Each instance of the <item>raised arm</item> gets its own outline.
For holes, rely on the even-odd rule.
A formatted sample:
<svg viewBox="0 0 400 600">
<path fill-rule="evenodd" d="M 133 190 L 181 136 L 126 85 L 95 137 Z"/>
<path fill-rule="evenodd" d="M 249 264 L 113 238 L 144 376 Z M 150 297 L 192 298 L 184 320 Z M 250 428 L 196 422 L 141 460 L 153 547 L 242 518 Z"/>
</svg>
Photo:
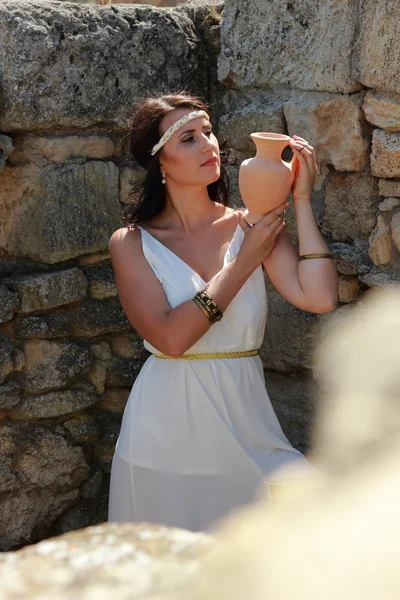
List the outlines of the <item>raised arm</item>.
<svg viewBox="0 0 400 600">
<path fill-rule="evenodd" d="M 119 299 L 129 321 L 138 333 L 161 352 L 170 356 L 179 357 L 204 335 L 211 325 L 209 320 L 191 299 L 172 309 L 168 302 L 160 283 L 143 255 L 140 230 L 136 228 L 124 228 L 115 232 L 110 239 L 109 247 Z M 283 226 L 277 219 L 271 226 L 265 217 L 265 227 L 259 227 L 255 235 L 246 235 L 238 254 L 207 287 L 206 291 L 223 312 L 255 269 L 271 251 Z"/>
<path fill-rule="evenodd" d="M 293 305 L 303 310 L 316 313 L 323 313 L 331 311 L 337 305 L 338 297 L 338 276 L 333 260 L 326 258 L 313 258 L 299 261 L 301 255 L 330 253 L 330 251 L 317 226 L 312 211 L 310 199 L 317 168 L 314 149 L 301 138 L 295 136 L 291 147 L 298 160 L 298 168 L 295 182 L 292 191 L 297 221 L 299 244 L 299 252 L 294 248 L 287 233 L 281 233 L 274 249 L 263 263 L 264 267 L 271 282 L 280 294 Z"/>
</svg>

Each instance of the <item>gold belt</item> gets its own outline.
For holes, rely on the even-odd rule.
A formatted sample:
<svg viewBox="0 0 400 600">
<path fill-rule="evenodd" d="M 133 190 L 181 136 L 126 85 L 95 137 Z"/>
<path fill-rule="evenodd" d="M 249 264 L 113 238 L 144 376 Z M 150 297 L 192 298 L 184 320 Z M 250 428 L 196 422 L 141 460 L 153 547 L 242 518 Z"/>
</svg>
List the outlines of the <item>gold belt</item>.
<svg viewBox="0 0 400 600">
<path fill-rule="evenodd" d="M 254 356 L 259 354 L 259 349 L 255 349 L 255 350 L 228 352 L 204 353 L 200 354 L 185 354 L 179 357 L 172 357 L 161 353 L 153 355 L 157 358 L 163 359 L 182 360 L 202 360 L 206 359 L 227 358 L 240 358 Z"/>
</svg>

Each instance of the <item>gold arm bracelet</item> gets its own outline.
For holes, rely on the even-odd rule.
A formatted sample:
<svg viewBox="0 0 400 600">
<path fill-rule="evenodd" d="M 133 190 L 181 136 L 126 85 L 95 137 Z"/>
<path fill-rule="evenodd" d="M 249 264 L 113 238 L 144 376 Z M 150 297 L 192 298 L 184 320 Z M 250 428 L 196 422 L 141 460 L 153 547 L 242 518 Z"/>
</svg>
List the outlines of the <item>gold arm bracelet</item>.
<svg viewBox="0 0 400 600">
<path fill-rule="evenodd" d="M 326 258 L 333 259 L 333 255 L 330 253 L 312 253 L 314 254 L 309 254 L 301 255 L 299 258 L 300 262 L 302 260 L 318 258 Z"/>
<path fill-rule="evenodd" d="M 212 315 L 215 321 L 218 321 L 222 319 L 223 315 L 222 311 L 220 309 L 211 297 L 203 290 L 199 292 L 194 296 L 199 299 L 205 307 Z"/>
<path fill-rule="evenodd" d="M 202 303 L 195 295 L 192 299 L 195 304 L 200 308 L 203 313 L 211 323 L 212 324 L 216 323 L 215 322 L 214 318 L 211 312 L 207 310 L 207 309 Z"/>
</svg>

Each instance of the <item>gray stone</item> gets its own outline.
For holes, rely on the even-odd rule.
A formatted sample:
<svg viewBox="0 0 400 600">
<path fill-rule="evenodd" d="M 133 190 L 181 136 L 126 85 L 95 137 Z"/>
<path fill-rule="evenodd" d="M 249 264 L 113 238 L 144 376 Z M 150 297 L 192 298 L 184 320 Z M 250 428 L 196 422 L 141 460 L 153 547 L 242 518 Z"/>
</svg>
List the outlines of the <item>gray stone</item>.
<svg viewBox="0 0 400 600">
<path fill-rule="evenodd" d="M 98 127 L 127 129 L 130 125 L 132 104 L 143 96 L 158 92 L 163 87 L 168 89 L 187 88 L 196 93 L 205 93 L 207 86 L 206 51 L 192 21 L 183 12 L 159 10 L 146 6 L 121 6 L 105 7 L 79 6 L 57 2 L 34 2 L 6 0 L 0 4 L 0 20 L 2 24 L 2 41 L 0 47 L 0 59 L 2 66 L 3 107 L 0 119 L 0 128 L 8 131 L 29 130 L 33 131 Z"/>
<path fill-rule="evenodd" d="M 97 410 L 93 414 L 96 423 L 99 427 L 101 431 L 101 434 L 93 446 L 93 452 L 95 463 L 100 466 L 105 473 L 110 473 L 113 458 L 116 444 L 120 433 L 121 423 L 121 414 Z"/>
<path fill-rule="evenodd" d="M 99 491 L 104 478 L 101 470 L 96 468 L 86 482 L 81 486 L 80 492 L 83 498 L 88 499 L 92 499 L 96 497 Z"/>
<path fill-rule="evenodd" d="M 364 94 L 355 94 L 349 95 L 305 92 L 300 94 L 294 91 L 292 100 L 285 101 L 283 105 L 289 136 L 298 135 L 304 138 L 315 148 L 318 165 L 333 165 L 337 171 L 363 171 L 369 162 L 369 140 L 366 136 L 364 125 L 364 116 L 361 109 Z"/>
<path fill-rule="evenodd" d="M 14 149 L 13 144 L 12 138 L 3 134 L 0 134 L 0 172 L 4 167 L 5 165 L 9 155 L 12 151 Z"/>
<path fill-rule="evenodd" d="M 362 173 L 331 173 L 325 189 L 325 211 L 322 232 L 331 236 L 336 240 L 350 241 L 356 238 L 369 236 L 376 222 L 376 216 L 380 200 L 377 181 L 367 172 Z"/>
<path fill-rule="evenodd" d="M 282 102 L 273 96 L 258 96 L 253 101 L 222 116 L 219 122 L 219 138 L 225 139 L 231 147 L 247 156 L 255 155 L 256 148 L 254 143 L 250 137 L 250 133 L 261 131 L 270 131 L 278 133 L 286 133 L 286 127 L 283 115 Z"/>
<path fill-rule="evenodd" d="M 139 180 L 143 175 L 143 170 L 139 170 L 138 168 L 124 167 L 120 173 L 119 192 L 119 196 L 120 202 L 124 205 L 131 203 L 131 196 L 132 188 L 133 184 Z"/>
<path fill-rule="evenodd" d="M 12 459 L 11 474 L 15 478 L 13 490 L 9 493 L 0 497 L 0 549 L 5 550 L 36 540 L 37 530 L 47 531 L 53 522 L 70 506 L 76 503 L 79 496 L 78 488 L 88 476 L 89 470 L 81 448 L 72 446 L 65 438 L 49 427 L 35 423 L 31 424 L 8 423 L 0 426 L 0 464 L 7 465 Z"/>
<path fill-rule="evenodd" d="M 88 372 L 91 364 L 91 355 L 88 348 L 77 343 L 69 341 L 62 342 L 58 341 L 38 340 L 30 340 L 24 343 L 24 349 L 26 360 L 24 371 L 18 374 L 18 379 L 24 389 L 29 392 L 42 392 L 61 387 L 73 382 L 80 376 Z"/>
<path fill-rule="evenodd" d="M 353 54 L 352 69 L 352 76 L 365 86 L 389 94 L 400 94 L 400 75 L 398 67 L 400 60 L 400 48 L 398 42 L 399 31 L 398 26 L 400 14 L 398 0 L 363 0 L 360 4 L 357 22 L 358 26 L 358 34 Z"/>
<path fill-rule="evenodd" d="M 117 293 L 113 269 L 111 263 L 108 261 L 103 261 L 99 264 L 93 265 L 82 268 L 88 281 L 88 292 L 91 297 L 99 299 L 114 297 L 117 297 Z"/>
<path fill-rule="evenodd" d="M 357 21 L 357 5 L 351 0 L 296 0 L 296 2 L 278 2 L 267 0 L 230 0 L 225 7 L 222 28 L 222 50 L 219 63 L 219 78 L 226 85 L 233 87 L 267 87 L 271 88 L 283 85 L 303 90 L 323 90 L 337 92 L 354 92 L 362 87 L 351 75 L 351 58 L 355 28 Z"/>
<path fill-rule="evenodd" d="M 387 197 L 400 197 L 400 181 L 380 179 L 379 182 L 379 191 L 380 195 Z"/>
<path fill-rule="evenodd" d="M 85 298 L 88 285 L 87 281 L 79 267 L 55 272 L 29 276 L 9 281 L 8 284 L 13 287 L 18 294 L 21 300 L 20 311 L 26 313 L 53 308 L 81 300 Z"/>
<path fill-rule="evenodd" d="M 93 420 L 89 415 L 79 415 L 74 418 L 64 422 L 63 425 L 67 430 L 75 443 L 79 445 L 95 441 L 99 434 L 99 429 Z"/>
<path fill-rule="evenodd" d="M 143 364 L 143 361 L 135 359 L 122 357 L 116 357 L 108 362 L 108 373 L 106 381 L 106 386 L 118 386 L 125 387 L 133 384 Z"/>
<path fill-rule="evenodd" d="M 175 0 L 175 4 L 178 4 L 177 10 L 183 12 L 188 15 L 193 22 L 206 48 L 207 52 L 211 55 L 219 55 L 221 48 L 220 31 L 221 27 L 222 15 L 224 4 L 223 0 L 189 0 L 184 2 Z"/>
<path fill-rule="evenodd" d="M 98 407 L 104 411 L 108 411 L 114 413 L 123 414 L 124 410 L 130 394 L 132 386 L 125 388 L 118 387 L 114 388 L 109 387 L 105 390 L 104 394 L 100 397 Z"/>
<path fill-rule="evenodd" d="M 69 600 L 78 593 L 80 600 L 112 598 L 116 600 L 140 599 L 157 600 L 169 598 L 200 573 L 202 560 L 215 545 L 213 538 L 202 532 L 191 532 L 155 524 L 124 523 L 105 523 L 43 541 L 23 549 L 19 552 L 5 554 L 0 557 L 0 572 L 3 600 L 12 600 L 17 582 L 20 596 L 32 600 L 49 600 L 56 596 L 58 600 Z"/>
<path fill-rule="evenodd" d="M 266 387 L 275 411 L 277 415 L 284 432 L 294 446 L 302 452 L 306 452 L 309 447 L 309 442 L 310 430 L 313 423 L 313 416 L 316 404 L 316 385 L 310 372 L 302 371 L 291 376 L 284 374 L 271 371 L 265 371 Z"/>
<path fill-rule="evenodd" d="M 315 326 L 320 316 L 300 310 L 287 302 L 269 285 L 268 290 L 268 315 L 265 335 L 260 354 L 264 367 L 273 370 L 289 372 L 312 367 L 312 357 L 316 341 Z"/>
<path fill-rule="evenodd" d="M 19 139 L 17 137 L 16 148 L 16 153 L 23 156 L 18 156 L 17 161 L 24 163 L 29 161 L 39 166 L 44 166 L 50 163 L 62 163 L 84 159 L 105 159 L 114 156 L 115 149 L 113 140 L 107 136 L 85 135 L 75 136 L 71 135 L 55 136 L 41 136 L 27 135 Z M 14 165 L 16 162 L 16 158 L 12 157 Z"/>
<path fill-rule="evenodd" d="M 361 281 L 371 288 L 377 288 L 398 289 L 400 286 L 399 280 L 394 277 L 391 271 L 374 271 L 365 274 L 359 277 L 360 281 Z"/>
<path fill-rule="evenodd" d="M 379 205 L 379 210 L 383 212 L 389 212 L 400 206 L 400 198 L 396 197 L 392 197 L 394 198 L 385 198 Z"/>
<path fill-rule="evenodd" d="M 63 261 L 82 255 L 102 251 L 108 247 L 108 242 L 112 233 L 121 226 L 122 221 L 118 196 L 118 168 L 111 162 L 91 161 L 84 164 L 49 165 L 42 168 L 32 164 L 22 167 L 6 167 L 2 174 L 2 185 L 0 191 L 0 206 L 5 218 L 0 221 L 0 250 L 18 258 L 23 257 L 51 264 Z"/>
<path fill-rule="evenodd" d="M 13 371 L 13 355 L 14 345 L 13 341 L 10 337 L 6 335 L 0 334 L 0 383 L 2 383 L 7 376 Z"/>
<path fill-rule="evenodd" d="M 91 386 L 85 383 L 85 386 L 52 392 L 23 397 L 18 407 L 9 409 L 9 415 L 12 419 L 19 420 L 23 420 L 28 419 L 32 420 L 52 418 L 77 413 L 95 405 L 99 399 Z M 92 427 L 94 432 L 95 426 Z"/>
<path fill-rule="evenodd" d="M 67 313 L 61 313 L 49 314 L 51 313 L 21 315 L 16 318 L 14 322 L 14 334 L 16 338 L 54 338 L 63 337 L 71 334 L 72 330 L 71 319 L 71 315 Z"/>
<path fill-rule="evenodd" d="M 130 331 L 132 328 L 118 300 L 110 299 L 100 300 L 90 299 L 71 309 L 71 313 L 73 321 L 73 331 L 74 335 L 91 337 L 108 333 L 122 331 Z"/>
<path fill-rule="evenodd" d="M 20 307 L 20 302 L 17 294 L 1 284 L 0 289 L 0 323 L 8 321 L 12 319 L 14 312 Z"/>
<path fill-rule="evenodd" d="M 339 273 L 346 275 L 350 275 L 365 274 L 371 269 L 372 265 L 368 256 L 368 241 L 357 239 L 354 245 L 352 245 L 340 242 L 334 242 L 330 244 L 330 249 L 334 255 L 336 267 Z"/>
<path fill-rule="evenodd" d="M 400 133 L 398 132 L 392 133 L 376 129 L 373 131 L 371 157 L 371 171 L 376 177 L 387 178 L 393 178 L 400 177 Z"/>
<path fill-rule="evenodd" d="M 15 381 L 10 380 L 0 386 L 0 409 L 8 409 L 14 407 L 19 404 L 20 398 L 20 388 L 19 384 Z"/>
</svg>

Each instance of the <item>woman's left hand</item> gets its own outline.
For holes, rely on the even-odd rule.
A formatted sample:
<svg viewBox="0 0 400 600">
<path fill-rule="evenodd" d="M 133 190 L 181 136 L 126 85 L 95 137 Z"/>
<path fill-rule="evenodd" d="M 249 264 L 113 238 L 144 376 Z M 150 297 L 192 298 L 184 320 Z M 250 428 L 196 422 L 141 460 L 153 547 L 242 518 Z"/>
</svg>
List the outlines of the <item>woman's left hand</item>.
<svg viewBox="0 0 400 600">
<path fill-rule="evenodd" d="M 293 136 L 290 142 L 290 146 L 297 159 L 296 171 L 294 181 L 292 187 L 292 194 L 294 201 L 310 200 L 314 185 L 315 179 L 318 169 L 315 152 L 314 148 L 305 140 L 298 136 Z"/>
</svg>

